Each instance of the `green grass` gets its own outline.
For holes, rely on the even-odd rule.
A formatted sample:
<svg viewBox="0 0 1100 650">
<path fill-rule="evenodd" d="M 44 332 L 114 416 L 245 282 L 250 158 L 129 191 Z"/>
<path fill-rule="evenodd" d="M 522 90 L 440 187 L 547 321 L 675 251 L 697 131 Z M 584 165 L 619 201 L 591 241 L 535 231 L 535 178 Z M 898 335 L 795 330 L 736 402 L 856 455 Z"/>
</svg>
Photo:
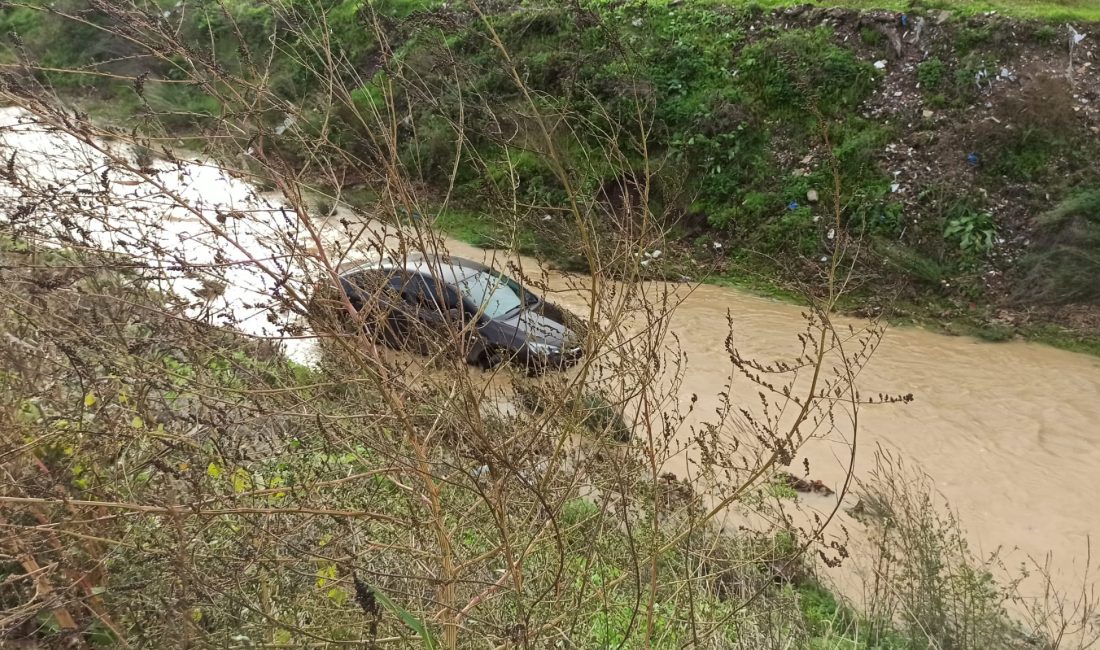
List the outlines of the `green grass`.
<svg viewBox="0 0 1100 650">
<path fill-rule="evenodd" d="M 891 326 L 910 327 L 919 327 L 934 333 L 952 336 L 967 336 L 993 344 L 1015 340 L 1042 344 L 1071 352 L 1100 357 L 1100 332 L 1083 332 L 1048 323 L 1039 323 L 1013 327 L 988 321 L 984 312 L 970 314 L 957 311 L 942 301 L 932 301 L 927 303 L 899 302 L 891 305 L 892 312 L 886 315 Z M 841 311 L 849 311 L 861 305 L 858 299 L 850 297 L 841 307 Z"/>
<path fill-rule="evenodd" d="M 748 292 L 754 295 L 792 304 L 804 304 L 804 298 L 796 292 L 781 286 L 760 271 L 752 271 L 747 268 L 729 270 L 724 274 L 703 278 L 704 282 L 724 287 L 729 287 Z"/>
<path fill-rule="evenodd" d="M 1072 352 L 1100 356 L 1100 334 L 1080 335 L 1061 327 L 1053 325 L 1037 325 L 1024 329 L 1023 334 L 1025 339 L 1047 344 L 1057 348 Z"/>
<path fill-rule="evenodd" d="M 492 248 L 498 245 L 500 240 L 499 228 L 487 216 L 477 212 L 455 209 L 446 209 L 437 216 L 436 225 L 455 238 L 466 243 L 483 248 Z"/>
</svg>

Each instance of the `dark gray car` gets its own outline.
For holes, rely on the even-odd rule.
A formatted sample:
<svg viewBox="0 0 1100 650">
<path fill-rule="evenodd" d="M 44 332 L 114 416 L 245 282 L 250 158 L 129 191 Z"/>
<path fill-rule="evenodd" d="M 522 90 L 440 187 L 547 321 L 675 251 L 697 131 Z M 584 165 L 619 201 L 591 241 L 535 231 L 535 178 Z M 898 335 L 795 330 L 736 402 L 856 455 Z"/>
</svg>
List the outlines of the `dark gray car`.
<svg viewBox="0 0 1100 650">
<path fill-rule="evenodd" d="M 406 259 L 360 265 L 342 272 L 340 282 L 350 301 L 363 314 L 365 326 L 392 347 L 428 352 L 434 343 L 455 342 L 468 362 L 490 367 L 510 359 L 536 371 L 552 367 L 563 368 L 575 363 L 583 354 L 578 334 L 565 323 L 577 319 L 491 267 L 455 257 L 416 255 Z"/>
</svg>

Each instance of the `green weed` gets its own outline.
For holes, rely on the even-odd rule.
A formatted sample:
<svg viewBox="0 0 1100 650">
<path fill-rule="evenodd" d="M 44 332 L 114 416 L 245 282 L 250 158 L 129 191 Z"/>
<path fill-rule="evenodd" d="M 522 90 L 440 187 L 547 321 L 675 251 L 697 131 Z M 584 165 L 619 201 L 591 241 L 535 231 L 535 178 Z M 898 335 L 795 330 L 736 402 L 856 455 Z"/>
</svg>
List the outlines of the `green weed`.
<svg viewBox="0 0 1100 650">
<path fill-rule="evenodd" d="M 947 240 L 955 242 L 963 255 L 972 258 L 981 256 L 990 252 L 993 248 L 997 230 L 991 214 L 984 212 L 964 212 L 948 220 L 944 232 L 944 236 Z"/>
<path fill-rule="evenodd" d="M 739 83 L 751 100 L 765 110 L 787 115 L 805 115 L 808 108 L 813 106 L 828 117 L 851 111 L 868 96 L 878 82 L 874 67 L 857 59 L 854 53 L 833 43 L 831 30 L 820 28 L 812 31 L 795 30 L 746 47 L 738 59 Z"/>
<path fill-rule="evenodd" d="M 949 275 L 949 269 L 942 263 L 925 255 L 910 247 L 905 247 L 889 241 L 879 241 L 876 246 L 877 251 L 887 263 L 898 269 L 901 275 L 910 279 L 930 289 L 939 289 Z"/>
<path fill-rule="evenodd" d="M 919 64 L 917 70 L 917 77 L 922 89 L 927 91 L 939 88 L 945 77 L 946 71 L 946 67 L 942 60 L 937 57 L 933 57 Z"/>
<path fill-rule="evenodd" d="M 1059 36 L 1059 30 L 1051 25 L 1042 25 L 1034 32 L 1034 37 L 1037 42 L 1045 44 L 1050 44 L 1055 42 Z"/>
<path fill-rule="evenodd" d="M 879 46 L 883 44 L 885 40 L 884 34 L 878 30 L 867 26 L 861 27 L 859 32 L 861 40 L 864 44 L 871 46 Z"/>
<path fill-rule="evenodd" d="M 957 32 L 955 45 L 961 53 L 967 53 L 986 43 L 990 42 L 993 36 L 992 28 L 985 26 L 980 27 L 963 27 Z"/>
<path fill-rule="evenodd" d="M 1070 302 L 1082 302 L 1096 304 L 1100 299 L 1100 188 L 1087 188 L 1074 193 L 1039 218 L 1039 234 L 1021 263 L 1021 281 L 1017 296 L 1020 300 L 1050 304 L 1062 304 Z"/>
</svg>

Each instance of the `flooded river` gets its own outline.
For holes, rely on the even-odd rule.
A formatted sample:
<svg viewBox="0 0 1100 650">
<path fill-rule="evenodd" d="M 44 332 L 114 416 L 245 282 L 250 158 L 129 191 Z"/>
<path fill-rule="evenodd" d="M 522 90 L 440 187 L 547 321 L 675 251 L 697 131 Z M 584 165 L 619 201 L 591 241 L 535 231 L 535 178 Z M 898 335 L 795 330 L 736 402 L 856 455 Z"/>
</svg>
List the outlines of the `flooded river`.
<svg viewBox="0 0 1100 650">
<path fill-rule="evenodd" d="M 862 412 L 856 456 L 856 475 L 869 470 L 878 444 L 923 467 L 960 516 L 980 554 L 1001 546 L 1020 549 L 1014 559 L 1053 553 L 1057 584 L 1070 589 L 1081 569 L 1090 535 L 1100 534 L 1100 514 L 1090 477 L 1100 476 L 1100 359 L 1027 343 L 985 343 L 965 337 L 947 337 L 912 328 L 891 328 L 858 381 L 864 393 L 914 394 L 912 404 L 866 407 Z M 696 413 L 714 413 L 720 389 L 730 380 L 733 368 L 726 351 L 727 313 L 732 315 L 735 344 L 748 356 L 783 359 L 798 351 L 796 337 L 805 327 L 800 307 L 721 287 L 677 285 L 681 302 L 671 317 L 671 326 L 688 358 L 682 393 L 699 395 Z M 196 166 L 196 170 L 176 170 L 161 179 L 198 207 L 164 220 L 152 196 L 164 191 L 142 194 L 136 180 L 112 186 L 120 198 L 143 205 L 141 228 L 176 224 L 161 233 L 159 259 L 223 260 L 204 249 L 205 237 L 194 216 L 251 200 L 255 195 L 225 173 L 210 175 L 210 166 Z M 264 241 L 287 241 L 288 215 L 267 205 L 263 232 L 233 231 L 240 246 L 227 265 L 236 276 L 226 278 L 241 291 L 227 290 L 219 309 L 234 311 L 232 300 L 247 306 L 272 290 L 271 281 L 240 278 L 249 261 L 248 249 L 272 250 Z M 64 158 L 73 143 L 58 145 L 58 135 L 27 131 L 23 114 L 5 108 L 0 133 L 4 144 L 44 176 L 43 166 Z M 804 455 L 811 461 L 813 477 L 835 488 L 842 482 L 849 461 L 850 435 L 808 443 L 796 461 L 796 474 Z M 68 166 L 91 165 L 89 170 L 67 172 L 66 183 L 98 183 L 101 152 L 83 150 Z M 98 234 L 99 244 L 109 247 L 124 239 L 134 251 L 132 212 L 112 213 L 116 228 Z M 254 308 L 247 316 L 237 318 L 247 333 L 274 337 L 278 330 Z M 497 255 L 456 242 L 447 242 L 452 254 L 478 259 Z M 553 297 L 578 311 L 584 307 L 583 295 L 570 291 Z M 827 497 L 805 496 L 802 502 L 825 513 L 836 502 Z M 289 350 L 301 360 L 308 351 L 300 339 Z M 756 401 L 755 390 L 733 395 L 734 401 Z M 562 276 L 549 274 L 551 286 L 565 286 Z M 524 268 L 535 269 L 535 261 L 523 260 Z M 263 258 L 275 265 L 278 257 L 274 253 Z"/>
<path fill-rule="evenodd" d="M 868 406 L 861 409 L 855 475 L 865 476 L 880 445 L 926 472 L 960 518 L 978 555 L 985 556 L 1002 546 L 1008 565 L 1017 565 L 1030 557 L 1043 562 L 1050 552 L 1055 583 L 1064 589 L 1079 588 L 1090 536 L 1100 535 L 1100 508 L 1089 477 L 1100 475 L 1100 359 L 1036 344 L 1019 342 L 990 343 L 967 337 L 946 336 L 911 327 L 888 328 L 882 342 L 857 381 L 862 393 L 914 394 L 910 404 Z M 696 414 L 711 414 L 719 405 L 718 391 L 731 380 L 733 368 L 724 344 L 729 331 L 727 313 L 732 314 L 734 343 L 744 355 L 764 359 L 788 358 L 799 350 L 796 337 L 805 327 L 803 308 L 723 286 L 678 286 L 680 301 L 670 325 L 689 361 L 681 389 L 683 397 L 699 395 Z M 851 435 L 810 440 L 798 456 L 791 471 L 800 475 L 802 458 L 810 459 L 813 477 L 838 490 L 850 464 Z M 447 246 L 454 255 L 501 263 L 500 255 L 452 241 Z M 836 497 L 802 496 L 805 506 L 825 514 L 832 509 Z M 734 402 L 757 403 L 756 389 L 742 383 Z M 556 297 L 574 308 L 583 308 L 583 297 L 569 291 Z M 522 260 L 525 270 L 537 266 L 533 260 Z M 866 323 L 841 319 L 858 327 Z"/>
<path fill-rule="evenodd" d="M 1053 551 L 1055 565 L 1069 584 L 1081 568 L 1073 562 L 1084 557 L 1089 536 L 1100 533 L 1100 508 L 1087 484 L 1100 470 L 1100 360 L 1026 343 L 989 344 L 965 337 L 947 337 L 912 328 L 891 328 L 858 380 L 863 393 L 912 393 L 916 399 L 908 405 L 875 406 L 862 408 L 856 463 L 857 477 L 871 468 L 878 444 L 923 467 L 960 516 L 979 552 L 990 552 L 999 544 L 1038 558 Z M 681 305 L 672 323 L 692 361 L 684 389 L 707 395 L 704 389 L 726 379 L 730 370 L 721 360 L 727 308 L 734 314 L 737 344 L 747 353 L 770 357 L 788 352 L 801 325 L 800 309 L 723 288 L 700 287 Z M 849 440 L 812 440 L 804 451 L 812 461 L 813 475 L 837 489 L 849 463 Z M 811 496 L 825 509 L 828 499 Z"/>
</svg>

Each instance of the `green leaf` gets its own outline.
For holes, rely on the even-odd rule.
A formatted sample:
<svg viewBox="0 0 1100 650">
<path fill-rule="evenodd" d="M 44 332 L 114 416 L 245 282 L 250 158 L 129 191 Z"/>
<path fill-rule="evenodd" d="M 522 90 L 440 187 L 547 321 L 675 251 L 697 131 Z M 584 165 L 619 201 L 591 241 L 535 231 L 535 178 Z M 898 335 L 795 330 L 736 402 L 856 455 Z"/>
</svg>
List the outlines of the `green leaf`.
<svg viewBox="0 0 1100 650">
<path fill-rule="evenodd" d="M 211 462 L 208 466 L 207 470 L 207 474 L 211 477 L 216 479 L 221 477 L 223 470 L 217 463 Z"/>
<path fill-rule="evenodd" d="M 402 622 L 419 635 L 426 648 L 434 649 L 438 647 L 438 644 L 433 636 L 422 622 L 407 610 L 396 603 L 379 590 L 375 588 L 373 592 L 377 601 L 397 616 Z"/>
<path fill-rule="evenodd" d="M 132 427 L 136 429 L 141 429 L 144 427 L 144 423 L 143 419 L 139 416 L 134 416 L 134 417 L 131 423 Z"/>
<path fill-rule="evenodd" d="M 234 491 L 238 493 L 244 492 L 252 488 L 253 483 L 251 475 L 243 468 L 239 468 L 234 472 L 233 481 Z"/>
<path fill-rule="evenodd" d="M 266 487 L 271 488 L 276 488 L 284 485 L 285 481 L 281 474 L 275 474 L 267 483 Z M 277 501 L 286 497 L 286 492 L 281 491 L 275 493 L 268 498 L 275 501 Z"/>
<path fill-rule="evenodd" d="M 84 400 L 84 404 L 86 408 L 90 408 L 94 406 L 97 402 L 97 397 L 92 393 L 90 393 L 85 396 Z"/>
<path fill-rule="evenodd" d="M 324 588 L 329 580 L 335 579 L 337 572 L 335 564 L 327 564 L 318 570 L 316 583 L 319 588 Z"/>
<path fill-rule="evenodd" d="M 337 587 L 335 587 L 328 590 L 326 596 L 337 605 L 342 605 L 347 601 L 348 595 L 344 589 Z"/>
</svg>

